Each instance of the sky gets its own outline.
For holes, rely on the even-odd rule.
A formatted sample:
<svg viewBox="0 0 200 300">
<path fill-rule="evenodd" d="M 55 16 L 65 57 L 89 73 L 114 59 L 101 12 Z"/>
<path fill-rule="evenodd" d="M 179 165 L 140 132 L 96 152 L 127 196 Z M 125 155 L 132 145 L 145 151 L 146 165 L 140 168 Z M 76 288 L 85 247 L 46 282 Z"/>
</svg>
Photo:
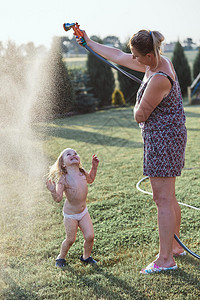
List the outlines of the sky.
<svg viewBox="0 0 200 300">
<path fill-rule="evenodd" d="M 77 22 L 80 24 L 80 28 L 85 30 L 89 36 L 96 35 L 103 38 L 109 35 L 118 36 L 121 42 L 126 42 L 128 38 L 141 29 L 158 30 L 164 35 L 167 43 L 179 40 L 181 42 L 189 37 L 200 46 L 200 0 L 123 0 L 102 0 L 98 1 L 92 0 L 70 0 L 0 0 L 0 41 L 6 44 L 8 40 L 14 41 L 18 46 L 24 43 L 33 42 L 37 46 L 43 45 L 50 48 L 53 36 L 67 36 L 72 39 L 73 33 L 72 31 L 65 32 L 63 28 L 63 23 L 72 23 Z"/>
</svg>

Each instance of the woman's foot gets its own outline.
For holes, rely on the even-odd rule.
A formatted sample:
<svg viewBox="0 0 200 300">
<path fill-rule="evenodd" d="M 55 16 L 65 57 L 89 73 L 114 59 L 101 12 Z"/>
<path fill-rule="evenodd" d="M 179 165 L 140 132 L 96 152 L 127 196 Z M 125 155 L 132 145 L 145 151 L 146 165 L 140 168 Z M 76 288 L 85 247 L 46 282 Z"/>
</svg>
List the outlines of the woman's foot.
<svg viewBox="0 0 200 300">
<path fill-rule="evenodd" d="M 186 251 L 181 251 L 183 252 L 175 253 L 173 255 L 174 257 L 181 256 L 185 256 L 187 254 Z"/>
<path fill-rule="evenodd" d="M 181 256 L 185 256 L 187 254 L 185 250 L 184 252 L 183 249 L 181 252 L 177 252 L 175 253 L 174 251 L 173 256 L 176 257 Z M 156 256 L 157 259 L 159 256 L 159 252 Z"/>
<path fill-rule="evenodd" d="M 179 245 L 178 246 L 174 246 L 173 249 L 173 256 L 182 256 L 186 255 L 186 253 L 183 248 Z"/>
<path fill-rule="evenodd" d="M 141 274 L 151 274 L 159 272 L 164 271 L 174 270 L 178 268 L 176 264 L 170 267 L 163 267 L 159 266 L 154 262 L 151 263 L 145 268 L 140 271 Z"/>
<path fill-rule="evenodd" d="M 164 256 L 159 255 L 159 256 L 156 260 L 152 261 L 158 266 L 164 268 L 168 268 L 172 267 L 176 265 L 176 263 L 173 256 L 170 256 L 172 255 L 166 257 Z"/>
</svg>

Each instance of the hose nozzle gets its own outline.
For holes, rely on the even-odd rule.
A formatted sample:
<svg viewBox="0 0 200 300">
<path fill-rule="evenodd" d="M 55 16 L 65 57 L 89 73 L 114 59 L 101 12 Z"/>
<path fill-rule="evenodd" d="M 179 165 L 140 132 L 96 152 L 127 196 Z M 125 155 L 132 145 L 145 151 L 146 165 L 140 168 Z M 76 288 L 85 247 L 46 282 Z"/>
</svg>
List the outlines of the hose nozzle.
<svg viewBox="0 0 200 300">
<path fill-rule="evenodd" d="M 64 30 L 67 31 L 74 27 L 76 24 L 74 23 L 64 23 L 63 26 Z"/>
<path fill-rule="evenodd" d="M 71 29 L 72 28 L 73 28 L 74 34 L 77 37 L 75 38 L 79 38 L 80 40 L 82 45 L 85 46 L 86 44 L 86 43 L 83 37 L 84 36 L 83 32 L 78 28 L 80 27 L 77 22 L 75 23 L 64 23 L 63 26 L 64 30 L 67 31 Z"/>
</svg>

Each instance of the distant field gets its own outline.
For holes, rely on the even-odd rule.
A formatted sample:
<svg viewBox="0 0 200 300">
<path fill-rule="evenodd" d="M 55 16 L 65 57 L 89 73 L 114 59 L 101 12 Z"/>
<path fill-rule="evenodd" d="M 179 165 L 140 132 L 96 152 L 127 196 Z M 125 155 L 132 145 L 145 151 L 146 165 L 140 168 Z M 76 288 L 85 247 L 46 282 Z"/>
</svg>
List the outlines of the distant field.
<svg viewBox="0 0 200 300">
<path fill-rule="evenodd" d="M 71 57 L 67 58 L 63 58 L 63 61 L 67 64 L 65 65 L 69 68 L 84 68 L 86 67 L 87 55 L 85 55 L 83 56 Z"/>
<path fill-rule="evenodd" d="M 72 57 L 68 58 L 64 58 L 63 60 L 68 68 L 80 68 L 78 67 L 84 68 L 86 67 L 87 55 L 86 56 Z M 185 51 L 185 54 L 186 56 L 191 69 L 191 71 L 193 66 L 194 60 L 198 52 L 198 50 L 194 50 L 196 51 Z M 168 52 L 163 54 L 165 55 L 171 59 L 173 54 L 173 52 Z"/>
</svg>

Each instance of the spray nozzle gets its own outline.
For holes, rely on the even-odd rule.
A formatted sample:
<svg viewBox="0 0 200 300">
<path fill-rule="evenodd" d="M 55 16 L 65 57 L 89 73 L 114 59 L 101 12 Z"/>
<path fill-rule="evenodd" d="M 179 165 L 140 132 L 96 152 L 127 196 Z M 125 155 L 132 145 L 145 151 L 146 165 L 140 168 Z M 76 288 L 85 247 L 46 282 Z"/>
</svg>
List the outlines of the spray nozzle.
<svg viewBox="0 0 200 300">
<path fill-rule="evenodd" d="M 64 30 L 67 31 L 71 29 L 71 27 L 74 31 L 74 35 L 79 38 L 80 38 L 81 41 L 83 46 L 87 45 L 86 44 L 86 43 L 83 37 L 84 36 L 83 32 L 79 29 L 80 25 L 79 26 L 77 22 L 75 23 L 64 23 L 63 26 Z"/>
<path fill-rule="evenodd" d="M 75 27 L 75 23 L 64 23 L 63 26 L 64 30 L 66 31 L 70 30 L 74 25 Z"/>
</svg>

